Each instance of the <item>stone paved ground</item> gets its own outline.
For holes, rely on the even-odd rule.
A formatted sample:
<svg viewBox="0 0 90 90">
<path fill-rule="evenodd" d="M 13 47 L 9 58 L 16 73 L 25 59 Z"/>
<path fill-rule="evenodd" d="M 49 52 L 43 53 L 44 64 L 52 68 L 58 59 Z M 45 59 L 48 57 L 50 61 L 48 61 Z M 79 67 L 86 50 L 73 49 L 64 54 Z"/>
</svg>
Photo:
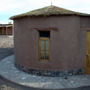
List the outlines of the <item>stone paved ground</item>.
<svg viewBox="0 0 90 90">
<path fill-rule="evenodd" d="M 13 56 L 9 56 L 0 62 L 0 75 L 1 75 L 7 79 L 8 79 L 13 82 L 23 85 L 30 87 L 36 88 L 49 89 L 60 89 L 71 88 L 75 88 L 83 86 L 89 86 L 90 84 L 90 75 L 83 75 L 69 76 L 67 77 L 69 78 L 65 79 L 61 77 L 49 77 L 39 76 L 28 74 L 24 72 L 17 69 L 14 65 L 14 56 L 12 55 Z"/>
</svg>

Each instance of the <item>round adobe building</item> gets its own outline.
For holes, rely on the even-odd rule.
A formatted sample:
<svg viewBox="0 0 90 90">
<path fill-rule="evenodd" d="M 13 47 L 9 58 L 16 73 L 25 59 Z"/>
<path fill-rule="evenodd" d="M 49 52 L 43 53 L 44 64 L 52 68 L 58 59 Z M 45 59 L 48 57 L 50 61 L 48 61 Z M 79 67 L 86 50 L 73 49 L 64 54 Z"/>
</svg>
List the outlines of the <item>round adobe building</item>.
<svg viewBox="0 0 90 90">
<path fill-rule="evenodd" d="M 86 31 L 81 29 L 83 28 L 81 27 L 87 26 L 86 22 L 83 22 L 88 18 L 87 16 L 89 15 L 85 14 L 76 12 L 61 8 L 54 6 L 50 6 L 43 8 L 32 11 L 26 13 L 11 17 L 12 20 L 14 20 L 14 28 L 15 56 L 15 66 L 24 71 L 32 74 L 48 76 L 58 76 L 71 75 L 82 74 L 85 72 L 86 54 Z"/>
</svg>

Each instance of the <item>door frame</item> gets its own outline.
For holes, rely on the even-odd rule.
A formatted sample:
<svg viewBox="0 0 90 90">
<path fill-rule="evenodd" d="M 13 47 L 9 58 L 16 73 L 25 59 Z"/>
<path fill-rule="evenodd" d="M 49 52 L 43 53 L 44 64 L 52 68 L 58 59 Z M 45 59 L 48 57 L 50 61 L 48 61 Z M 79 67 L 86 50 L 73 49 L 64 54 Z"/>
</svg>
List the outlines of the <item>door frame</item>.
<svg viewBox="0 0 90 90">
<path fill-rule="evenodd" d="M 49 38 L 45 37 L 40 37 L 39 40 L 39 60 L 42 61 L 49 61 L 50 59 L 50 38 L 48 37 Z M 48 48 L 49 46 L 48 53 L 48 59 L 41 59 L 41 53 L 40 55 L 41 51 L 41 40 L 49 40 L 49 44 Z M 45 43 L 44 46 L 45 48 Z"/>
</svg>

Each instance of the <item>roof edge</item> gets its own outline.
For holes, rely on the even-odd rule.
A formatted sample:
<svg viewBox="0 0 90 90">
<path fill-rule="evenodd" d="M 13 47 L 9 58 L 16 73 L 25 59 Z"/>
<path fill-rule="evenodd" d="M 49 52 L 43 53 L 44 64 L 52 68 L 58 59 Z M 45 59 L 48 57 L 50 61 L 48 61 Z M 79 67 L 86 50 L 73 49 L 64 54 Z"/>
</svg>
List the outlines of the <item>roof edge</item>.
<svg viewBox="0 0 90 90">
<path fill-rule="evenodd" d="M 73 11 L 66 9 L 55 6 L 51 5 L 53 6 L 49 6 L 45 7 L 39 9 L 33 10 L 32 11 L 21 14 L 10 17 L 11 20 L 13 20 L 25 17 L 30 17 L 35 16 L 33 17 L 43 16 L 47 16 L 45 17 L 50 16 L 74 16 L 72 15 L 79 16 L 90 16 L 90 14 L 82 13 Z"/>
</svg>

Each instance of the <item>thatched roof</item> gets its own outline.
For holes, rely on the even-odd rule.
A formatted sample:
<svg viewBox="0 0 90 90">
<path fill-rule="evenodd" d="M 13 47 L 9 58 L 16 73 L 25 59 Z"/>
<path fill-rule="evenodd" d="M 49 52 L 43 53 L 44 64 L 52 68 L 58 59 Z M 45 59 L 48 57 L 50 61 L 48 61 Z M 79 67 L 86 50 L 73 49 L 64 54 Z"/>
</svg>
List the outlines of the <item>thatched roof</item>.
<svg viewBox="0 0 90 90">
<path fill-rule="evenodd" d="M 12 19 L 12 20 L 24 17 L 33 16 L 47 16 L 58 15 L 56 16 L 63 15 L 72 15 L 85 16 L 89 16 L 89 14 L 87 14 L 76 12 L 62 8 L 54 6 L 47 6 L 49 7 L 45 7 L 40 9 L 35 10 L 25 13 L 11 17 L 10 19 Z"/>
</svg>

